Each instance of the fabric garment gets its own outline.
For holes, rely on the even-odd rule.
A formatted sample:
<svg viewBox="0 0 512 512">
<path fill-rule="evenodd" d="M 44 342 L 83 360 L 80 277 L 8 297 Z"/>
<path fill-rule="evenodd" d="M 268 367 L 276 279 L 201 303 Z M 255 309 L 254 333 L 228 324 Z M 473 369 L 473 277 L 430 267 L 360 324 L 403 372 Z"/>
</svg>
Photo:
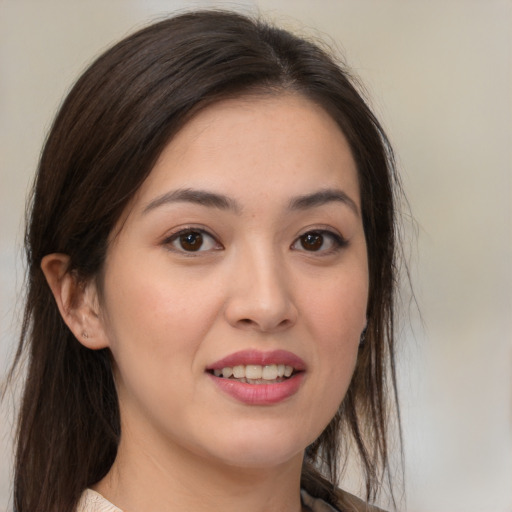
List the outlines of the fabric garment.
<svg viewBox="0 0 512 512">
<path fill-rule="evenodd" d="M 76 512 L 122 512 L 121 510 L 103 497 L 102 495 L 91 489 L 86 489 L 82 494 L 77 506 Z"/>
<path fill-rule="evenodd" d="M 301 496 L 304 509 L 308 512 L 379 512 L 380 509 L 368 505 L 359 499 L 343 491 L 339 491 L 340 502 L 343 507 L 338 509 L 331 506 L 323 500 L 310 496 L 306 491 L 302 490 Z M 86 489 L 83 493 L 77 506 L 76 512 L 124 512 L 104 498 L 102 495 L 90 489 Z"/>
</svg>

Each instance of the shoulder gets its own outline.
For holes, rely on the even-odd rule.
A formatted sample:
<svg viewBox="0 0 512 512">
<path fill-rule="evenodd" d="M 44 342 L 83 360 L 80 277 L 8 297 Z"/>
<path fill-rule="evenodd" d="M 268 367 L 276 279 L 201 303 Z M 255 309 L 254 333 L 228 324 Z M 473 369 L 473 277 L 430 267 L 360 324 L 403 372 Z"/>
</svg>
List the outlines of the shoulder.
<svg viewBox="0 0 512 512">
<path fill-rule="evenodd" d="M 345 491 L 338 489 L 336 493 L 338 501 L 338 506 L 341 512 L 386 512 L 381 509 L 373 505 L 369 504 L 357 497 Z"/>
<path fill-rule="evenodd" d="M 359 498 L 347 492 L 340 489 L 336 490 L 336 508 L 320 498 L 314 497 L 309 494 L 303 489 L 301 492 L 302 500 L 308 511 L 315 512 L 384 512 L 382 509 L 368 504 Z"/>
<path fill-rule="evenodd" d="M 335 508 L 322 499 L 313 497 L 304 490 L 301 491 L 302 500 L 305 506 L 312 512 L 384 512 L 382 509 L 369 505 L 360 499 L 340 489 L 336 491 L 337 503 L 337 507 Z M 118 508 L 98 493 L 90 489 L 86 489 L 82 494 L 77 506 L 76 512 L 123 512 Z"/>
<path fill-rule="evenodd" d="M 122 512 L 120 509 L 107 500 L 101 495 L 91 489 L 86 489 L 82 494 L 76 508 L 76 512 Z"/>
</svg>

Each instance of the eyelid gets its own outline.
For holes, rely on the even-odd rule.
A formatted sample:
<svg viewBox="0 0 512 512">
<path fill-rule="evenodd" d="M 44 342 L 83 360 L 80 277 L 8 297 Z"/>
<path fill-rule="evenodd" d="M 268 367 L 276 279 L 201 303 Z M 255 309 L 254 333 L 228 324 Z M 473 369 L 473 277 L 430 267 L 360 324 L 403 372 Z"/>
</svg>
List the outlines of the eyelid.
<svg viewBox="0 0 512 512">
<path fill-rule="evenodd" d="M 335 253 L 348 246 L 349 242 L 338 230 L 328 227 L 311 226 L 305 229 L 299 234 L 291 245 L 291 249 L 306 253 L 311 255 L 322 256 Z M 335 246 L 328 249 L 321 249 L 317 251 L 309 251 L 304 248 L 294 248 L 296 244 L 300 243 L 300 239 L 311 232 L 325 237 L 329 237 Z"/>
<path fill-rule="evenodd" d="M 191 257 L 210 252 L 224 249 L 223 245 L 219 241 L 217 236 L 213 234 L 207 229 L 203 227 L 195 225 L 187 225 L 176 228 L 165 236 L 161 243 L 163 245 L 170 251 L 184 256 Z M 192 251 L 188 251 L 174 247 L 172 244 L 176 240 L 182 235 L 191 232 L 201 233 L 202 235 L 212 239 L 217 247 L 211 249 Z"/>
</svg>

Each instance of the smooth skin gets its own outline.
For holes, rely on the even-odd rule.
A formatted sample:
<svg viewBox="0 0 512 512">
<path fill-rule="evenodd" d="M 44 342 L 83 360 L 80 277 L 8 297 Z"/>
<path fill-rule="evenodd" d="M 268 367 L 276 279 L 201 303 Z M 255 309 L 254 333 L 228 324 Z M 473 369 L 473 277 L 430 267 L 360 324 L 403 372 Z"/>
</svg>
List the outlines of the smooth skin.
<svg viewBox="0 0 512 512">
<path fill-rule="evenodd" d="M 67 270 L 68 256 L 54 253 L 43 258 L 42 267 L 65 320 L 79 341 L 92 350 L 107 347 L 112 351 L 123 432 L 116 461 L 107 475 L 94 488 L 126 512 L 143 511 L 299 512 L 300 473 L 304 449 L 318 436 L 333 417 L 346 392 L 355 367 L 360 336 L 365 326 L 368 291 L 367 251 L 361 215 L 357 169 L 344 135 L 324 109 L 296 94 L 281 94 L 226 100 L 201 111 L 170 142 L 112 233 L 99 294 L 95 280 L 80 288 Z M 290 397 L 271 405 L 248 405 L 221 391 L 206 370 L 208 365 L 235 352 L 246 349 L 259 351 L 286 350 L 302 358 L 306 367 L 299 390 Z"/>
</svg>

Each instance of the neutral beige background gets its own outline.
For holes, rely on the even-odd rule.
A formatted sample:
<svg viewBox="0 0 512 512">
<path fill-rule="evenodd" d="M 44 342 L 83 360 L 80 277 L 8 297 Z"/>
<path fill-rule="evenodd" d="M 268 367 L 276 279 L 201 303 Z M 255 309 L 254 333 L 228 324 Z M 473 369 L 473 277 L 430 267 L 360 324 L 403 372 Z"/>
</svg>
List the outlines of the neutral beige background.
<svg viewBox="0 0 512 512">
<path fill-rule="evenodd" d="M 22 284 L 21 227 L 26 191 L 34 171 L 40 147 L 59 102 L 74 79 L 94 55 L 130 31 L 183 6 L 221 5 L 251 11 L 256 4 L 262 12 L 290 27 L 301 26 L 316 35 L 329 35 L 370 89 L 373 102 L 396 147 L 407 193 L 417 225 L 417 237 L 410 250 L 412 278 L 423 321 L 414 308 L 403 322 L 400 368 L 406 459 L 408 510 L 415 512 L 512 512 L 512 61 L 512 2 L 508 0 L 452 1 L 375 0 L 203 2 L 124 0 L 83 1 L 73 0 L 0 0 L 0 379 L 13 349 L 17 330 L 16 299 Z M 9 408 L 4 406 L 0 420 L 0 510 L 8 510 L 10 469 Z M 406 220 L 409 241 L 414 227 Z"/>
</svg>

